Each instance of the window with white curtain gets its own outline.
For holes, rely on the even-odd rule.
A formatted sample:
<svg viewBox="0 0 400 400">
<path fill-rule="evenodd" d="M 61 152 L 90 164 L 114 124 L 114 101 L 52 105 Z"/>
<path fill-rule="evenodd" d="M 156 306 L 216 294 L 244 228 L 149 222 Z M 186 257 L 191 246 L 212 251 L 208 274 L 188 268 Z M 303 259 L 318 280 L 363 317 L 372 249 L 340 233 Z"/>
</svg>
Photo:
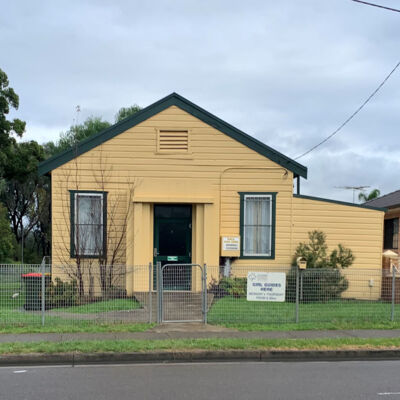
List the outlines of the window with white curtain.
<svg viewBox="0 0 400 400">
<path fill-rule="evenodd" d="M 73 214 L 72 239 L 72 256 L 97 257 L 104 255 L 105 245 L 105 198 L 105 193 L 99 192 L 74 192 L 71 200 L 73 203 L 71 210 Z"/>
<path fill-rule="evenodd" d="M 242 194 L 242 236 L 242 256 L 249 257 L 273 257 L 273 210 L 274 194 Z"/>
</svg>

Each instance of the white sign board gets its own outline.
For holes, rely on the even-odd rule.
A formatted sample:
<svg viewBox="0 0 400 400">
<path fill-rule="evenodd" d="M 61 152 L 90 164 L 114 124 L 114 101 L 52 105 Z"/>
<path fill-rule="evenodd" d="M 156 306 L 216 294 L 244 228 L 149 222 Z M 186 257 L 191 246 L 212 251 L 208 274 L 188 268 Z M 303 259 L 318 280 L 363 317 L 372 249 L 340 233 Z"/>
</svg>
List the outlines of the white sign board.
<svg viewBox="0 0 400 400">
<path fill-rule="evenodd" d="M 225 251 L 239 251 L 240 249 L 240 237 L 236 236 L 226 236 L 222 237 L 222 249 Z"/>
<path fill-rule="evenodd" d="M 266 272 L 248 272 L 247 283 L 247 301 L 260 301 L 283 302 L 285 301 L 286 277 L 286 273 Z"/>
</svg>

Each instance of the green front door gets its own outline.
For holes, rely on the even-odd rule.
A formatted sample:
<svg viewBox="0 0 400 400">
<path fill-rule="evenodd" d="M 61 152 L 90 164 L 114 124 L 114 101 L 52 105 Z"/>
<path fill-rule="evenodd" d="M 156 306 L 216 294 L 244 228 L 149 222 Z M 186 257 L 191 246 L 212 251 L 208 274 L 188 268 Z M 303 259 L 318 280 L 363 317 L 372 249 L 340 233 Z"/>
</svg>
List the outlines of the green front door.
<svg viewBox="0 0 400 400">
<path fill-rule="evenodd" d="M 162 266 L 166 264 L 173 264 L 163 268 L 163 290 L 191 290 L 191 267 L 181 264 L 191 264 L 192 220 L 192 205 L 154 205 L 154 266 L 160 261 Z M 156 272 L 153 279 L 155 285 Z"/>
</svg>

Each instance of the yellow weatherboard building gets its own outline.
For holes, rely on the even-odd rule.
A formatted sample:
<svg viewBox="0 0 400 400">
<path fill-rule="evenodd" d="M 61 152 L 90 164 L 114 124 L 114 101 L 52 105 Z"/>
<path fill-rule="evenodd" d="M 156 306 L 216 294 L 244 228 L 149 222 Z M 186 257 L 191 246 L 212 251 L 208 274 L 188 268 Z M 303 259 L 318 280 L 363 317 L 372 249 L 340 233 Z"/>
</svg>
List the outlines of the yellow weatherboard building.
<svg viewBox="0 0 400 400">
<path fill-rule="evenodd" d="M 41 163 L 39 173 L 51 175 L 52 195 L 52 254 L 53 274 L 57 274 L 57 265 L 70 265 L 72 269 L 81 262 L 92 262 L 94 266 L 100 258 L 104 264 L 135 266 L 158 262 L 172 264 L 184 263 L 215 266 L 220 265 L 223 257 L 229 258 L 233 269 L 239 266 L 290 267 L 296 247 L 300 241 L 307 241 L 309 231 L 316 229 L 326 232 L 329 247 L 333 247 L 340 243 L 354 251 L 355 260 L 350 269 L 370 268 L 380 272 L 381 266 L 384 210 L 376 208 L 293 194 L 295 179 L 299 190 L 300 178 L 307 178 L 307 168 L 223 121 L 177 94 L 173 93 L 146 108 L 72 148 Z M 201 284 L 196 277 L 177 270 L 181 277 L 183 290 L 197 290 Z M 124 283 L 127 291 L 148 290 L 148 284 L 127 274 Z M 374 288 L 368 290 L 368 298 L 378 298 L 380 294 L 380 282 L 374 282 Z M 366 276 L 365 287 L 367 292 L 369 282 Z M 348 293 L 353 288 L 350 279 Z"/>
</svg>

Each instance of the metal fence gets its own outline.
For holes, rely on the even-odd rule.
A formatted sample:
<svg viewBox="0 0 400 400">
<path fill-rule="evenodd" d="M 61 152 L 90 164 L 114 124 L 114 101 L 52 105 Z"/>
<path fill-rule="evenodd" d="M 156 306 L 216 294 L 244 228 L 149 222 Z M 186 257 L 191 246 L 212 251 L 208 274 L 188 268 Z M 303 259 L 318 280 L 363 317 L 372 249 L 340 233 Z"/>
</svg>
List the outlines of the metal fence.
<svg viewBox="0 0 400 400">
<path fill-rule="evenodd" d="M 337 326 L 347 323 L 364 324 L 400 320 L 400 274 L 396 270 L 360 269 L 337 270 L 333 269 L 312 269 L 300 270 L 296 267 L 228 266 L 213 266 L 188 264 L 127 266 L 123 265 L 99 265 L 92 261 L 76 265 L 18 265 L 0 264 L 0 328 L 10 326 L 53 325 L 84 326 L 96 324 L 126 324 L 186 321 L 198 321 L 226 325 L 240 325 L 265 324 L 276 325 L 296 323 L 331 323 Z M 249 289 L 253 286 L 258 290 L 272 290 L 279 285 L 279 296 L 249 297 Z M 258 282 L 258 276 L 264 277 L 265 284 Z M 273 283 L 276 278 L 282 279 L 278 285 Z"/>
</svg>

